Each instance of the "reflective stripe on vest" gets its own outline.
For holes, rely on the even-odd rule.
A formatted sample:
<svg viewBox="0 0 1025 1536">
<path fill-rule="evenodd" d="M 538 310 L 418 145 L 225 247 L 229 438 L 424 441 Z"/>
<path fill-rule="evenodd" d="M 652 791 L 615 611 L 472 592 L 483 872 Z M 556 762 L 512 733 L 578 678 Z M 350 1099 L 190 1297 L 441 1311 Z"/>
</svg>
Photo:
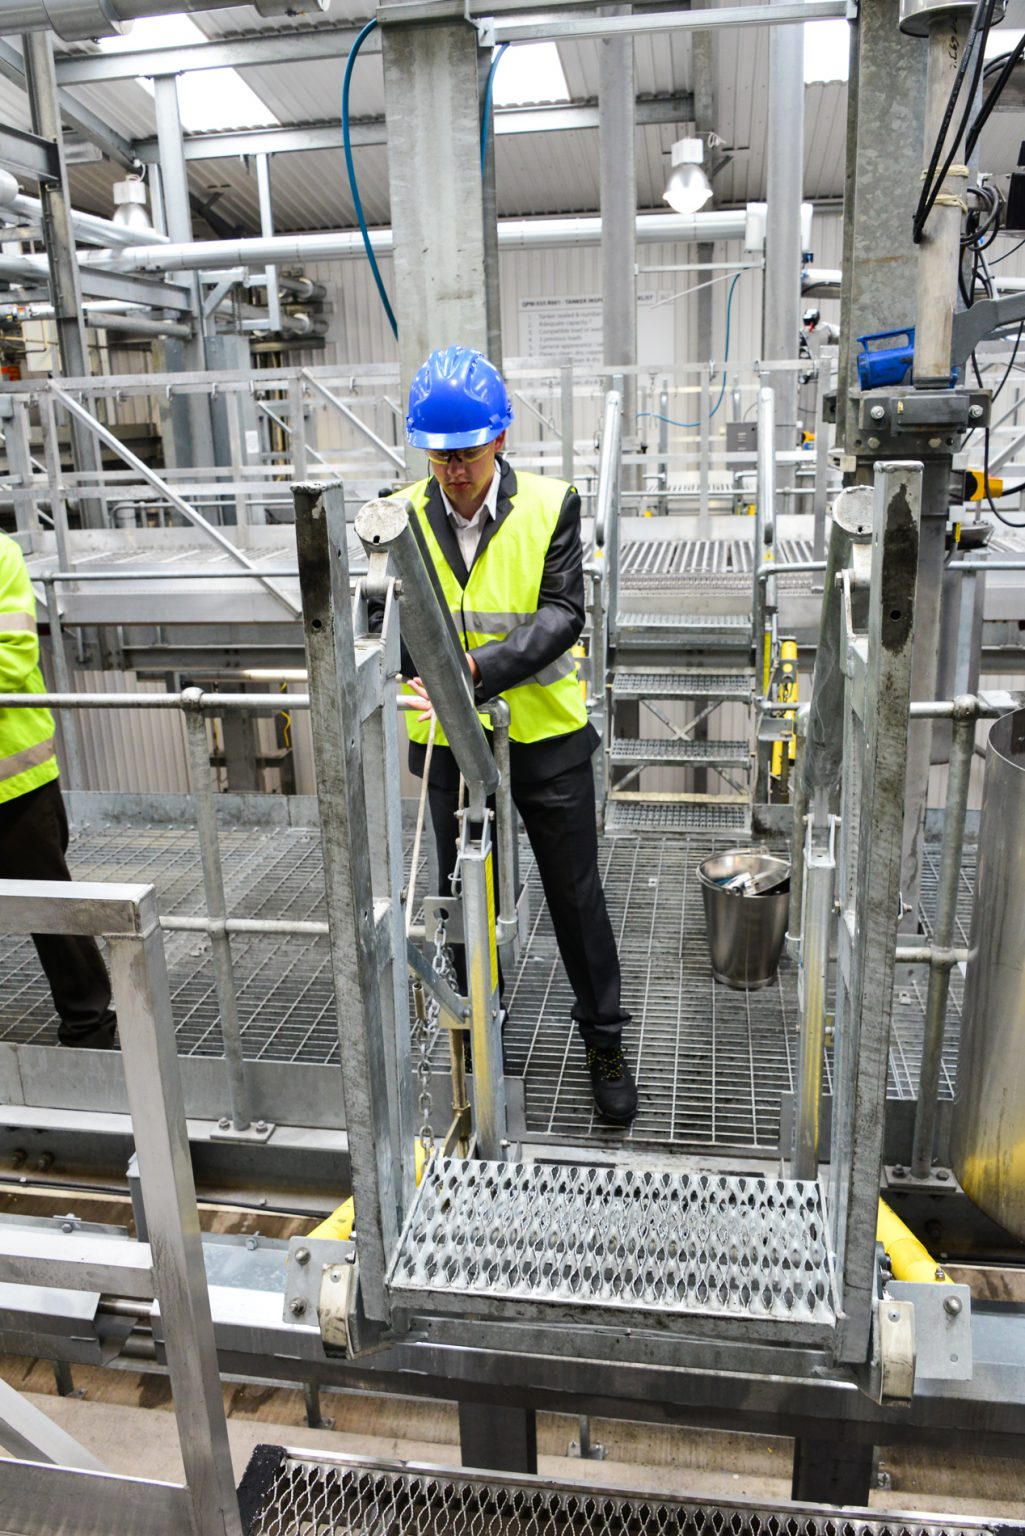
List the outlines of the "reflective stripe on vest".
<svg viewBox="0 0 1025 1536">
<path fill-rule="evenodd" d="M 398 494 L 411 501 L 455 626 L 467 650 L 486 647 L 534 620 L 546 554 L 558 523 L 568 487 L 565 483 L 519 472 L 512 507 L 472 565 L 465 589 L 460 586 L 437 541 L 426 512 L 430 480 L 422 481 Z M 577 662 L 569 649 L 535 674 L 502 692 L 510 711 L 510 738 L 525 745 L 576 732 L 588 723 L 586 709 L 577 678 Z M 429 727 L 406 715 L 407 730 L 411 740 L 425 743 Z M 442 744 L 445 738 L 439 727 L 435 740 Z"/>
<path fill-rule="evenodd" d="M 0 613 L 0 632 L 5 631 L 9 632 L 22 631 L 33 633 L 37 631 L 37 623 L 35 614 L 26 612 L 13 612 L 11 613 Z"/>
<path fill-rule="evenodd" d="M 11 779 L 32 768 L 40 766 L 53 757 L 55 752 L 54 741 L 52 737 L 0 759 L 0 782 Z"/>
</svg>

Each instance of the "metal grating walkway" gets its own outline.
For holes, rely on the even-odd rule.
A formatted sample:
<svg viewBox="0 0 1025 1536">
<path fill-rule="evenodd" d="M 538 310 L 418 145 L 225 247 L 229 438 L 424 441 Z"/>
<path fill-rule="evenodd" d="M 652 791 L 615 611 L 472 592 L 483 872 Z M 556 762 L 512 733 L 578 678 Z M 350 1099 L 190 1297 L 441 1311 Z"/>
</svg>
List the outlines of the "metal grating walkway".
<svg viewBox="0 0 1025 1536">
<path fill-rule="evenodd" d="M 489 1472 L 486 1476 L 443 1467 L 377 1462 L 260 1445 L 255 1448 L 239 1490 L 245 1536 L 447 1536 L 649 1536 L 987 1536 L 992 1527 L 980 1521 L 871 1511 L 736 1500 L 712 1501 L 553 1482 L 549 1479 Z"/>
<path fill-rule="evenodd" d="M 617 670 L 613 676 L 613 702 L 653 699 L 690 700 L 716 698 L 747 703 L 751 698 L 754 672 L 746 670 L 715 672 L 652 671 L 644 672 Z"/>
<path fill-rule="evenodd" d="M 736 992 L 712 982 L 696 865 L 741 840 L 737 831 L 704 829 L 672 835 L 608 837 L 600 845 L 602 873 L 622 963 L 625 1006 L 632 1016 L 625 1038 L 639 1082 L 640 1113 L 628 1133 L 613 1132 L 595 1121 L 584 1057 L 570 1012 L 573 1002 L 529 850 L 524 843 L 520 867 L 530 886 L 531 931 L 517 970 L 507 983 L 506 1000 L 511 1016 L 505 1039 L 508 1071 L 525 1079 L 526 1125 L 531 1138 L 568 1144 L 629 1142 L 685 1150 L 776 1151 L 782 1094 L 793 1091 L 797 1066 L 795 969 L 785 958 L 773 985 L 757 993 Z M 245 1056 L 266 1062 L 324 1064 L 338 1061 L 328 945 L 322 938 L 236 938 L 232 942 Z M 238 828 L 222 831 L 227 900 L 233 915 L 324 919 L 320 836 L 315 830 Z M 153 882 L 163 914 L 198 914 L 202 909 L 198 840 L 193 827 L 160 825 L 78 830 L 68 859 L 80 879 Z M 207 941 L 200 934 L 165 933 L 165 941 L 179 1048 L 182 1055 L 217 1056 L 221 1051 L 216 997 Z M 0 936 L 0 1041 L 53 1045 L 57 1035 L 52 1003 L 30 939 Z M 898 981 L 890 1064 L 889 1096 L 910 1100 L 918 1087 L 926 972 L 917 969 L 910 984 Z M 961 977 L 953 972 L 940 1093 L 952 1097 L 962 992 Z M 974 851 L 966 850 L 956 942 L 964 944 L 974 876 Z M 927 844 L 923 898 L 925 930 L 935 901 L 937 849 Z"/>
<path fill-rule="evenodd" d="M 745 740 L 716 740 L 676 738 L 646 738 L 640 739 L 617 737 L 611 743 L 610 760 L 615 765 L 648 763 L 653 764 L 683 763 L 688 764 L 718 764 L 749 765 L 752 757 L 750 743 Z"/>
<path fill-rule="evenodd" d="M 782 1331 L 795 1342 L 827 1335 L 835 1325 L 833 1272 L 818 1184 L 733 1175 L 436 1159 L 431 1163 L 419 1188 L 389 1274 L 389 1289 L 411 1305 L 490 1316 L 543 1315 L 551 1320 L 622 1321 L 657 1310 L 662 1317 L 686 1317 L 690 1324 L 713 1321 L 743 1323 L 746 1337 L 767 1337 Z"/>
</svg>

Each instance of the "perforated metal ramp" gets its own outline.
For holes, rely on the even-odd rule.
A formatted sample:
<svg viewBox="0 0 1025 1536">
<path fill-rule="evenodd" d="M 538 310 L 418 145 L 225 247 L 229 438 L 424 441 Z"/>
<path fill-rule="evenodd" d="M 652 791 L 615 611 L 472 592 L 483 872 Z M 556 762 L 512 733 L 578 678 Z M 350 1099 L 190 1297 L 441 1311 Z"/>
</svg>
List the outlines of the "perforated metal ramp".
<svg viewBox="0 0 1025 1536">
<path fill-rule="evenodd" d="M 245 1536 L 986 1536 L 1000 1527 L 980 1521 L 856 1510 L 737 1500 L 715 1501 L 647 1494 L 586 1484 L 553 1484 L 552 1479 L 489 1472 L 485 1478 L 478 1473 L 412 1463 L 369 1462 L 343 1455 L 328 1456 L 267 1445 L 256 1446 L 239 1490 Z"/>
<path fill-rule="evenodd" d="M 419 1188 L 388 1278 L 394 1297 L 427 1310 L 564 1321 L 585 1319 L 642 1322 L 655 1309 L 662 1318 L 685 1318 L 689 1327 L 720 1334 L 733 1323 L 745 1338 L 785 1337 L 796 1343 L 828 1337 L 835 1324 L 833 1270 L 817 1183 L 718 1174 L 438 1159 L 430 1165 Z"/>
<path fill-rule="evenodd" d="M 743 740 L 696 740 L 676 738 L 649 738 L 637 739 L 616 737 L 611 746 L 610 761 L 615 765 L 664 764 L 728 765 L 745 766 L 751 761 L 751 749 L 749 743 Z"/>
<path fill-rule="evenodd" d="M 671 700 L 719 699 L 746 702 L 751 695 L 754 673 L 748 669 L 717 672 L 685 671 L 616 671 L 613 680 L 613 702 L 622 702 L 640 700 L 645 698 Z"/>
</svg>

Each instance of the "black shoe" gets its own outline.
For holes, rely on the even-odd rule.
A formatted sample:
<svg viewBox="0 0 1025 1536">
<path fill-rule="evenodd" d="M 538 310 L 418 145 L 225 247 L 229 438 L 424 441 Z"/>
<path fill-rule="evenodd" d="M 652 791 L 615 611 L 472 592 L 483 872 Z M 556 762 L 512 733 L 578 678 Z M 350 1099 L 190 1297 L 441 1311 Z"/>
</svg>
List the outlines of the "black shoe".
<svg viewBox="0 0 1025 1536">
<path fill-rule="evenodd" d="M 612 1124 L 628 1125 L 636 1115 L 638 1102 L 636 1085 L 626 1059 L 622 1045 L 604 1049 L 589 1047 L 586 1053 L 595 1104 L 601 1117 Z"/>
</svg>

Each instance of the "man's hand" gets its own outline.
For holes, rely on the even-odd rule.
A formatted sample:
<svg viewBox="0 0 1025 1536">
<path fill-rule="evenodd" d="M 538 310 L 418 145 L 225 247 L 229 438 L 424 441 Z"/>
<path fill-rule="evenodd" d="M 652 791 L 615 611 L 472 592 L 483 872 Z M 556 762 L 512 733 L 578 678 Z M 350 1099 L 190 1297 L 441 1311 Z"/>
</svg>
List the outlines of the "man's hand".
<svg viewBox="0 0 1025 1536">
<path fill-rule="evenodd" d="M 421 678 L 417 676 L 409 679 L 409 685 L 422 701 L 422 705 L 414 706 L 418 722 L 422 723 L 429 722 L 435 713 L 425 686 Z"/>
</svg>

